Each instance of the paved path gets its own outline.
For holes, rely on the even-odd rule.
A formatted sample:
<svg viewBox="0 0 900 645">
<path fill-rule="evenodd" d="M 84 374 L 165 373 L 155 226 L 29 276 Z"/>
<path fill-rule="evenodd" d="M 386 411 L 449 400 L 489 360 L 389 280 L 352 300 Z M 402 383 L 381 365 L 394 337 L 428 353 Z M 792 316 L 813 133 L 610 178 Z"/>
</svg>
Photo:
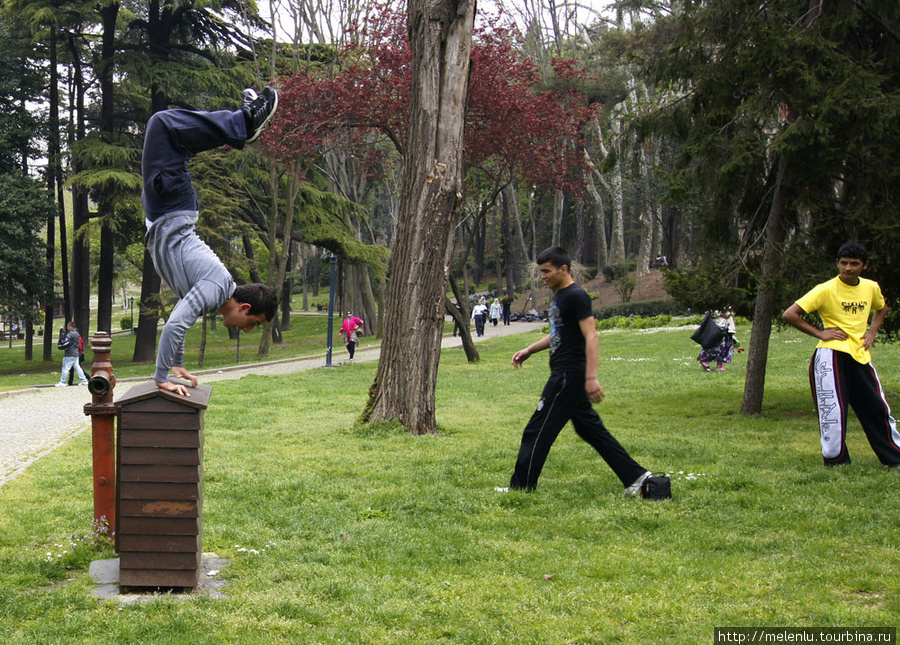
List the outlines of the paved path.
<svg viewBox="0 0 900 645">
<path fill-rule="evenodd" d="M 92 400 L 86 387 L 78 386 L 62 388 L 44 386 L 21 391 L 0 394 L 0 486 L 22 472 L 33 462 L 74 436 L 90 428 L 90 418 L 84 415 L 83 407 Z M 325 353 L 313 356 L 206 371 L 195 372 L 204 384 L 225 379 L 237 379 L 247 374 L 277 375 L 324 367 Z M 508 326 L 488 327 L 484 338 L 475 338 L 476 342 L 507 335 L 523 333 L 540 329 L 544 323 L 515 322 Z M 356 362 L 378 360 L 380 346 L 357 349 Z M 139 382 L 146 379 L 123 379 L 118 382 L 117 395 L 123 395 L 130 387 L 129 382 Z M 444 348 L 461 346 L 461 339 L 447 335 L 441 343 Z M 346 351 L 341 348 L 333 357 L 333 364 L 337 365 L 346 359 Z"/>
</svg>

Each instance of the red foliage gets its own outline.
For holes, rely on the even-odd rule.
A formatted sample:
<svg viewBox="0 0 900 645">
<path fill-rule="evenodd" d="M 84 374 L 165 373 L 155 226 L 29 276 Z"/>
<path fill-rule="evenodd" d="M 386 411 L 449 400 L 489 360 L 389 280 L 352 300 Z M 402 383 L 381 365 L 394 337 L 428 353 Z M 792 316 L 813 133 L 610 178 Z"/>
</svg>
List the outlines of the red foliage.
<svg viewBox="0 0 900 645">
<path fill-rule="evenodd" d="M 540 68 L 514 48 L 512 32 L 495 27 L 477 34 L 473 49 L 466 124 L 466 162 L 468 166 L 496 167 L 542 187 L 578 192 L 581 187 L 583 156 L 580 128 L 599 111 L 599 105 L 587 105 L 584 96 L 573 90 L 540 90 Z M 372 12 L 375 17 L 359 31 L 359 45 L 343 51 L 337 70 L 309 69 L 281 80 L 279 111 L 263 138 L 271 153 L 283 160 L 317 156 L 324 149 L 336 145 L 366 146 L 373 130 L 386 134 L 401 153 L 405 142 L 411 91 L 410 52 L 404 14 L 388 9 Z M 576 61 L 558 60 L 553 63 L 557 76 L 570 81 L 581 73 Z"/>
</svg>

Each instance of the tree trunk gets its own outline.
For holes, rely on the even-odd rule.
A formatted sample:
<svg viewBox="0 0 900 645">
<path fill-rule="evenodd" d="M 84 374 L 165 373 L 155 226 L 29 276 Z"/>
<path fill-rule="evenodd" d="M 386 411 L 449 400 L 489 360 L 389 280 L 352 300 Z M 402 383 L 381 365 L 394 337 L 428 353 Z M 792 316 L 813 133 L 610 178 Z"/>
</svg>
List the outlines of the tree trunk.
<svg viewBox="0 0 900 645">
<path fill-rule="evenodd" d="M 112 307 L 115 233 L 112 227 L 115 211 L 112 187 L 103 187 L 98 201 L 99 217 L 101 224 L 101 246 L 97 293 L 98 297 L 98 309 L 97 330 L 112 333 Z M 111 2 L 100 7 L 103 28 L 102 35 L 101 58 L 97 71 L 101 94 L 100 134 L 108 144 L 114 141 L 114 83 L 113 79 L 115 47 L 115 28 L 119 10 L 119 2 Z M 123 292 L 123 305 L 128 301 Z"/>
<path fill-rule="evenodd" d="M 552 233 L 551 246 L 559 246 L 561 239 L 561 232 L 564 209 L 565 201 L 565 195 L 563 191 L 557 190 L 554 195 L 553 211 L 552 216 Z"/>
<path fill-rule="evenodd" d="M 611 264 L 616 264 L 625 261 L 624 219 L 623 168 L 625 162 L 623 158 L 624 150 L 620 143 L 620 153 L 614 169 L 611 174 L 611 184 L 610 189 L 612 204 L 612 227 L 608 259 Z M 621 141 L 623 127 L 621 123 L 617 123 L 618 137 Z"/>
<path fill-rule="evenodd" d="M 639 277 L 649 274 L 653 241 L 654 221 L 651 206 L 652 201 L 650 188 L 651 184 L 650 178 L 651 170 L 645 145 L 640 145 L 639 162 L 639 174 L 642 188 L 643 198 L 638 206 L 641 229 L 641 236 L 638 251 L 636 272 Z"/>
<path fill-rule="evenodd" d="M 471 335 L 471 327 L 469 322 L 471 313 L 468 306 L 468 301 L 460 294 L 458 282 L 451 273 L 449 283 L 454 297 L 460 308 L 455 305 L 449 299 L 445 298 L 445 308 L 454 320 L 460 331 L 460 335 L 468 363 L 480 361 L 480 357 Z"/>
<path fill-rule="evenodd" d="M 572 257 L 582 265 L 586 265 L 585 251 L 586 247 L 585 243 L 587 239 L 587 219 L 585 215 L 585 202 L 584 198 L 578 197 L 575 202 L 576 235 L 575 244 Z"/>
<path fill-rule="evenodd" d="M 90 214 L 87 189 L 75 185 L 72 190 L 73 232 L 71 263 L 71 281 L 72 317 L 82 337 L 90 337 L 90 238 L 88 234 Z M 74 139 L 70 141 L 70 149 L 74 149 L 75 143 L 85 138 L 85 112 L 82 68 L 79 50 L 71 34 L 68 39 L 69 50 L 73 61 L 75 111 L 73 117 L 75 125 L 73 134 Z M 72 164 L 74 174 L 84 170 L 84 164 L 75 157 Z M 61 228 L 65 227 L 61 221 Z"/>
<path fill-rule="evenodd" d="M 155 360 L 155 356 L 159 311 L 158 296 L 161 285 L 161 278 L 156 272 L 149 252 L 145 251 L 143 265 L 139 311 L 139 315 L 132 361 L 137 362 L 147 362 Z"/>
<path fill-rule="evenodd" d="M 268 282 L 275 290 L 277 301 L 280 301 L 282 280 L 278 279 L 283 263 L 281 257 L 278 253 L 278 235 L 280 214 L 279 201 L 279 192 L 280 178 L 275 160 L 269 160 L 270 192 L 272 197 L 271 210 L 267 244 L 269 253 L 268 274 Z M 275 331 L 275 320 L 271 320 L 262 325 L 261 337 L 256 356 L 260 358 L 268 356 L 272 336 Z M 294 202 L 289 199 L 288 211 L 290 211 L 286 221 L 287 232 L 284 239 L 288 240 L 290 224 L 293 220 L 292 214 Z M 288 182 L 294 184 L 299 181 L 294 178 Z M 294 196 L 297 194 L 292 191 Z"/>
<path fill-rule="evenodd" d="M 384 339 L 377 373 L 361 420 L 366 421 L 397 421 L 414 434 L 437 432 L 435 394 L 444 318 L 444 291 L 449 269 L 452 237 L 462 193 L 464 122 L 476 1 L 472 0 L 408 0 L 408 26 L 412 57 L 412 77 L 411 116 L 395 247 L 385 315 Z"/>
<path fill-rule="evenodd" d="M 56 34 L 55 28 L 51 28 L 50 39 L 50 58 L 49 65 L 50 69 L 49 90 L 49 166 L 47 174 L 48 190 L 49 195 L 56 195 L 57 174 L 53 169 L 54 164 L 61 163 L 59 144 L 59 103 Z M 53 361 L 54 312 L 56 292 L 54 287 L 49 295 L 49 302 L 45 303 L 45 315 L 43 349 L 43 361 Z M 46 253 L 48 269 L 51 280 L 55 279 L 54 265 L 55 261 L 56 213 L 48 217 Z M 65 274 L 63 280 L 64 289 L 67 289 Z M 64 207 L 60 200 L 57 205 L 58 209 Z M 65 255 L 65 243 L 60 245 Z M 63 317 L 68 314 L 64 309 Z"/>
<path fill-rule="evenodd" d="M 603 202 L 602 197 L 595 184 L 593 175 L 595 171 L 592 168 L 586 175 L 586 187 L 588 192 L 595 204 L 595 223 L 597 230 L 597 268 L 602 269 L 607 263 L 607 242 Z"/>
<path fill-rule="evenodd" d="M 761 278 L 755 307 L 753 324 L 749 347 L 745 389 L 741 412 L 745 414 L 756 414 L 761 411 L 764 392 L 767 358 L 772 325 L 777 303 L 777 284 L 781 275 L 783 247 L 785 239 L 785 222 L 789 201 L 789 163 L 787 155 L 782 155 L 779 162 L 775 189 L 771 208 L 766 226 Z"/>
</svg>

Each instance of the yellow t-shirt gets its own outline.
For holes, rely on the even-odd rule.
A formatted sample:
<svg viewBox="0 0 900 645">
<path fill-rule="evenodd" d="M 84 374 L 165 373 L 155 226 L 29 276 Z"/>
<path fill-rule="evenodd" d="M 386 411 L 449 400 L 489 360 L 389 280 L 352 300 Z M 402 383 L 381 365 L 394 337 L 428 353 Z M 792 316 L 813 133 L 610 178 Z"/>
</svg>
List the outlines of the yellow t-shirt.
<svg viewBox="0 0 900 645">
<path fill-rule="evenodd" d="M 847 334 L 847 340 L 842 341 L 836 340 L 820 341 L 816 347 L 829 348 L 850 354 L 858 363 L 867 364 L 871 361 L 871 355 L 864 347 L 864 338 L 872 312 L 884 309 L 885 303 L 880 287 L 877 282 L 862 278 L 856 286 L 846 285 L 838 276 L 829 281 L 819 284 L 798 300 L 796 304 L 807 313 L 818 312 L 825 328 L 839 328 Z"/>
</svg>

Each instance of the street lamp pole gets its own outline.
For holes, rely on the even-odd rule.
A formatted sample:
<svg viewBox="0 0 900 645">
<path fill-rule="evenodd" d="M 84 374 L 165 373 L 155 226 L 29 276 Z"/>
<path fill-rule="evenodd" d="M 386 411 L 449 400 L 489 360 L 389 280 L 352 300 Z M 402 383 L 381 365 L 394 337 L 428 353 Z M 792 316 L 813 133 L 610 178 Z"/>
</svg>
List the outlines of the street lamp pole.
<svg viewBox="0 0 900 645">
<path fill-rule="evenodd" d="M 129 301 L 130 310 L 131 326 L 131 332 L 132 334 L 136 333 L 136 327 L 134 318 L 133 313 L 133 306 L 134 298 L 130 296 Z"/>
<path fill-rule="evenodd" d="M 326 367 L 332 367 L 333 331 L 334 303 L 335 299 L 335 270 L 337 259 L 336 253 L 328 252 L 325 257 L 330 261 L 330 287 L 328 317 L 327 341 Z"/>
</svg>

